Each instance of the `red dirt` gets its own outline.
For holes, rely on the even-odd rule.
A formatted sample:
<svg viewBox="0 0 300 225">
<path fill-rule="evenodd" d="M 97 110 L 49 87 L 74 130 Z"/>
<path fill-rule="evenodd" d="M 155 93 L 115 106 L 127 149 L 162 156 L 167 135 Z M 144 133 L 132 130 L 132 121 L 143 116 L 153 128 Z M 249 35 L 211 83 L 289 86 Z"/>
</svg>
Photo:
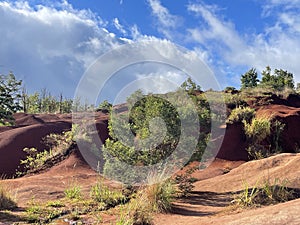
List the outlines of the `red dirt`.
<svg viewBox="0 0 300 225">
<path fill-rule="evenodd" d="M 20 160 L 25 159 L 27 154 L 22 150 L 26 147 L 34 147 L 40 151 L 41 151 L 48 147 L 42 143 L 42 139 L 50 133 L 60 133 L 71 129 L 72 121 L 72 114 L 33 114 L 17 113 L 14 115 L 16 126 L 8 127 L 0 127 L 0 152 L 1 156 L 0 161 L 0 176 L 6 177 L 10 177 L 14 175 L 20 164 Z M 102 143 L 108 138 L 107 120 L 108 116 L 100 112 L 95 114 L 95 121 L 98 134 L 94 134 L 94 138 L 99 137 Z"/>
</svg>

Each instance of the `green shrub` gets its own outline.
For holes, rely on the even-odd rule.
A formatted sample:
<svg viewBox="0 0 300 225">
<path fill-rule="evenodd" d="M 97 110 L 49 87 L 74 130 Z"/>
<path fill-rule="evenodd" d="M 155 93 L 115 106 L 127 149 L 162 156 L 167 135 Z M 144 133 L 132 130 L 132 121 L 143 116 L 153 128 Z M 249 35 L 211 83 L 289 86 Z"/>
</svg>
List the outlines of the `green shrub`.
<svg viewBox="0 0 300 225">
<path fill-rule="evenodd" d="M 255 118 L 249 123 L 245 121 L 244 122 L 244 128 L 246 136 L 253 141 L 253 142 L 258 143 L 265 139 L 266 137 L 270 135 L 271 129 L 271 123 L 270 118 L 266 117 L 261 117 L 259 118 Z"/>
<path fill-rule="evenodd" d="M 224 96 L 225 104 L 226 104 L 228 108 L 233 109 L 239 107 L 244 107 L 248 104 L 245 101 L 245 100 L 244 96 L 240 93 L 234 94 L 229 93 L 225 93 Z M 219 99 L 222 100 L 223 102 L 223 99 Z"/>
<path fill-rule="evenodd" d="M 24 148 L 23 151 L 27 153 L 27 156 L 25 160 L 21 160 L 19 164 L 24 165 L 24 169 L 26 170 L 25 174 L 28 173 L 33 172 L 39 169 L 44 165 L 47 160 L 53 157 L 52 151 L 51 150 L 49 151 L 45 150 L 41 152 L 38 152 L 36 148 Z M 24 173 L 20 172 L 17 172 L 18 175 L 22 175 Z"/>
<path fill-rule="evenodd" d="M 241 122 L 246 121 L 248 124 L 254 118 L 255 114 L 255 110 L 249 107 L 239 107 L 234 109 L 233 109 L 230 115 L 227 120 L 227 123 L 232 123 L 230 124 L 237 122 Z"/>
<path fill-rule="evenodd" d="M 112 113 L 109 123 L 109 133 L 111 138 L 106 141 L 103 149 L 103 155 L 105 159 L 104 174 L 109 177 L 130 184 L 145 180 L 147 175 L 147 171 L 143 171 L 143 166 L 149 166 L 160 163 L 166 159 L 172 154 L 176 162 L 184 160 L 188 161 L 192 155 L 193 160 L 201 160 L 207 141 L 211 126 L 210 121 L 211 121 L 210 112 L 208 108 L 195 105 L 193 101 L 201 101 L 195 95 L 192 101 L 188 101 L 186 96 L 179 92 L 173 92 L 165 95 L 156 95 L 140 96 L 142 93 L 134 93 L 128 100 L 128 105 L 132 105 L 129 112 L 123 112 L 122 114 Z M 141 167 L 141 171 L 137 174 L 132 173 L 132 169 L 127 169 L 128 165 Z M 195 128 L 195 124 L 200 124 L 201 130 L 206 130 L 200 133 L 199 139 L 195 136 L 200 129 Z M 180 140 L 180 151 L 175 151 L 178 145 Z M 139 96 L 136 102 L 132 98 L 137 95 Z M 181 134 L 184 130 L 185 135 Z M 192 152 L 191 153 L 191 149 L 196 149 Z M 181 127 L 184 123 L 184 129 Z M 184 158 L 189 155 L 188 159 Z"/>
</svg>

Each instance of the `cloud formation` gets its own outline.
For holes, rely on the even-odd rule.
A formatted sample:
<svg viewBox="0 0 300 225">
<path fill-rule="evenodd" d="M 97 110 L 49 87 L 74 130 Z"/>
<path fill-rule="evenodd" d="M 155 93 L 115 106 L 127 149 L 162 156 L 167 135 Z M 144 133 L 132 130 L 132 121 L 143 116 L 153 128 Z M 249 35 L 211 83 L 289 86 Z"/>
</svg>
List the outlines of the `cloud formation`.
<svg viewBox="0 0 300 225">
<path fill-rule="evenodd" d="M 76 84 L 85 70 L 90 64 L 94 60 L 101 54 L 119 45 L 123 42 L 115 37 L 115 35 L 104 29 L 104 21 L 88 10 L 76 10 L 69 4 L 66 1 L 56 5 L 56 7 L 44 6 L 31 6 L 26 2 L 0 2 L 0 19 L 1 23 L 0 30 L 0 61 L 6 70 L 11 70 L 23 79 L 31 89 L 28 91 L 38 90 L 44 86 L 48 88 L 51 82 L 51 92 L 57 92 L 62 91 L 71 97 Z"/>
<path fill-rule="evenodd" d="M 190 35 L 192 40 L 201 46 L 205 46 L 208 55 L 212 58 L 217 59 L 214 55 L 219 55 L 222 62 L 212 61 L 217 66 L 220 62 L 223 68 L 225 62 L 232 72 L 234 68 L 240 66 L 255 67 L 259 70 L 263 70 L 268 65 L 274 69 L 279 68 L 286 69 L 294 73 L 296 82 L 300 82 L 300 65 L 298 62 L 300 55 L 300 20 L 298 15 L 295 11 L 295 7 L 292 11 L 290 5 L 281 1 L 273 0 L 268 0 L 269 4 L 264 6 L 261 17 L 265 17 L 272 16 L 277 18 L 272 24 L 268 24 L 262 33 L 241 33 L 235 29 L 234 22 L 227 21 L 216 13 L 216 6 L 211 6 L 200 3 L 188 5 L 187 9 L 202 19 L 199 23 L 197 27 L 186 29 Z M 300 1 L 296 0 L 289 0 L 289 3 L 295 5 Z M 276 9 L 281 6 L 280 10 Z M 267 11 L 272 13 L 266 13 Z"/>
</svg>

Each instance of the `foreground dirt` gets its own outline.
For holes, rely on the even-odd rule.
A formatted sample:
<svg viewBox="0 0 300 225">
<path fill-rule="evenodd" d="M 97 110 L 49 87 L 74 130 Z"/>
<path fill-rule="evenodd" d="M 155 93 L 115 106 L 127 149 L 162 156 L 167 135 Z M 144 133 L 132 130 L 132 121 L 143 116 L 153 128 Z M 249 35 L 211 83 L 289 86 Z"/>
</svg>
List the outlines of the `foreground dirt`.
<svg viewBox="0 0 300 225">
<path fill-rule="evenodd" d="M 288 179 L 288 186 L 294 188 L 300 188 L 300 179 L 299 172 L 300 154 L 289 154 L 287 153 L 278 155 L 265 159 L 245 163 L 225 174 L 216 176 L 196 182 L 195 187 L 190 197 L 176 201 L 174 210 L 172 214 L 160 214 L 155 219 L 155 224 L 159 225 L 176 224 L 202 225 L 211 224 L 225 224 L 232 225 L 245 224 L 249 225 L 264 224 L 300 224 L 300 216 L 299 214 L 300 200 L 296 200 L 271 206 L 267 206 L 255 209 L 240 209 L 233 208 L 230 204 L 235 193 L 244 189 L 246 182 L 249 187 L 259 186 L 268 181 L 273 184 L 276 179 L 281 180 Z M 213 170 L 224 169 L 223 165 L 218 163 L 219 167 L 207 168 Z M 198 177 L 208 172 L 198 172 Z"/>
<path fill-rule="evenodd" d="M 287 153 L 274 156 L 266 159 L 248 162 L 235 162 L 217 159 L 210 166 L 203 170 L 198 170 L 192 175 L 199 180 L 195 184 L 195 188 L 189 197 L 179 199 L 175 201 L 172 213 L 155 215 L 154 223 L 158 225 L 171 224 L 188 224 L 195 225 L 218 224 L 226 224 L 230 225 L 247 224 L 251 225 L 258 224 L 300 224 L 300 217 L 298 212 L 300 208 L 300 199 L 276 205 L 250 209 L 233 208 L 229 205 L 233 198 L 233 193 L 244 189 L 245 181 L 251 186 L 259 185 L 267 180 L 273 182 L 276 178 L 281 179 L 285 178 L 289 180 L 288 187 L 300 188 L 299 166 L 300 160 L 300 154 L 289 154 Z M 3 180 L 2 182 L 9 186 L 12 192 L 16 193 L 19 210 L 27 207 L 29 201 L 33 198 L 37 201 L 44 202 L 51 200 L 61 199 L 64 195 L 64 191 L 70 183 L 75 182 L 82 187 L 83 193 L 88 194 L 91 186 L 97 182 L 99 175 L 88 166 L 83 160 L 79 153 L 73 152 L 69 158 L 50 169 L 40 174 L 11 180 Z M 119 213 L 116 208 L 116 212 L 104 213 L 102 223 L 91 222 L 85 224 L 114 224 L 115 218 L 114 214 Z M 106 180 L 105 183 L 112 187 L 119 187 L 120 184 Z M 0 225 L 12 224 L 18 219 L 10 221 L 4 220 L 0 220 Z M 58 225 L 71 223 L 64 223 L 60 220 L 50 223 Z M 199 166 L 195 163 L 190 166 Z M 0 212 L 1 217 L 3 212 Z"/>
</svg>

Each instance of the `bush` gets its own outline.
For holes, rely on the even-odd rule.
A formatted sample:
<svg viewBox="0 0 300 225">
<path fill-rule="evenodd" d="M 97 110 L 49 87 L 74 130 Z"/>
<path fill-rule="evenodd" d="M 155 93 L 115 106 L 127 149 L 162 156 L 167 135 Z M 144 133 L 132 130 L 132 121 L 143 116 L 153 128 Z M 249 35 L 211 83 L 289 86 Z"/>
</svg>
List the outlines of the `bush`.
<svg viewBox="0 0 300 225">
<path fill-rule="evenodd" d="M 246 136 L 248 140 L 249 145 L 247 149 L 249 156 L 255 159 L 261 159 L 266 157 L 269 156 L 270 152 L 270 145 L 268 146 L 263 145 L 262 143 L 271 133 L 271 123 L 270 118 L 266 117 L 261 117 L 259 118 L 255 118 L 249 123 L 248 124 L 245 120 L 244 123 L 244 128 Z"/>
<path fill-rule="evenodd" d="M 249 107 L 239 107 L 234 109 L 233 109 L 230 115 L 227 120 L 227 123 L 231 123 L 232 124 L 236 122 L 241 122 L 246 121 L 248 124 L 254 118 L 255 114 L 255 110 Z"/>
<path fill-rule="evenodd" d="M 19 176 L 29 173 L 35 172 L 42 169 L 48 161 L 49 162 L 56 157 L 65 155 L 75 143 L 75 137 L 79 134 L 79 129 L 78 125 L 73 125 L 72 130 L 64 132 L 61 134 L 57 134 L 53 133 L 46 136 L 42 141 L 47 145 L 50 150 L 45 150 L 40 152 L 35 148 L 24 148 L 23 150 L 27 155 L 26 159 L 20 161 L 20 164 L 24 166 L 25 172 L 18 171 L 15 173 Z"/>
<path fill-rule="evenodd" d="M 132 95 L 128 100 L 128 105 L 132 105 L 129 112 L 124 112 L 121 114 L 112 113 L 109 123 L 109 132 L 111 139 L 107 140 L 102 150 L 105 159 L 104 174 L 109 177 L 123 182 L 129 184 L 142 182 L 146 179 L 147 173 L 143 171 L 143 166 L 149 166 L 163 162 L 166 159 L 172 154 L 175 163 L 180 162 L 188 163 L 192 156 L 194 160 L 200 160 L 206 145 L 207 137 L 210 130 L 210 112 L 208 108 L 198 107 L 193 101 L 201 101 L 194 96 L 191 101 L 187 100 L 187 96 L 178 91 L 163 95 L 156 95 L 140 96 L 139 92 Z M 138 174 L 134 174 L 131 169 L 127 169 L 128 165 L 133 166 L 140 166 L 141 170 Z M 200 124 L 201 129 L 206 130 L 201 132 L 200 137 L 194 137 L 199 132 L 199 128 L 195 128 L 195 124 Z M 137 102 L 131 99 L 138 95 Z M 174 151 L 179 146 L 181 151 Z"/>
<path fill-rule="evenodd" d="M 244 122 L 244 128 L 246 136 L 251 140 L 256 143 L 258 143 L 262 141 L 268 136 L 270 135 L 271 129 L 271 123 L 270 118 L 266 117 L 261 117 L 259 118 L 255 118 L 249 123 L 245 121 Z"/>
</svg>

